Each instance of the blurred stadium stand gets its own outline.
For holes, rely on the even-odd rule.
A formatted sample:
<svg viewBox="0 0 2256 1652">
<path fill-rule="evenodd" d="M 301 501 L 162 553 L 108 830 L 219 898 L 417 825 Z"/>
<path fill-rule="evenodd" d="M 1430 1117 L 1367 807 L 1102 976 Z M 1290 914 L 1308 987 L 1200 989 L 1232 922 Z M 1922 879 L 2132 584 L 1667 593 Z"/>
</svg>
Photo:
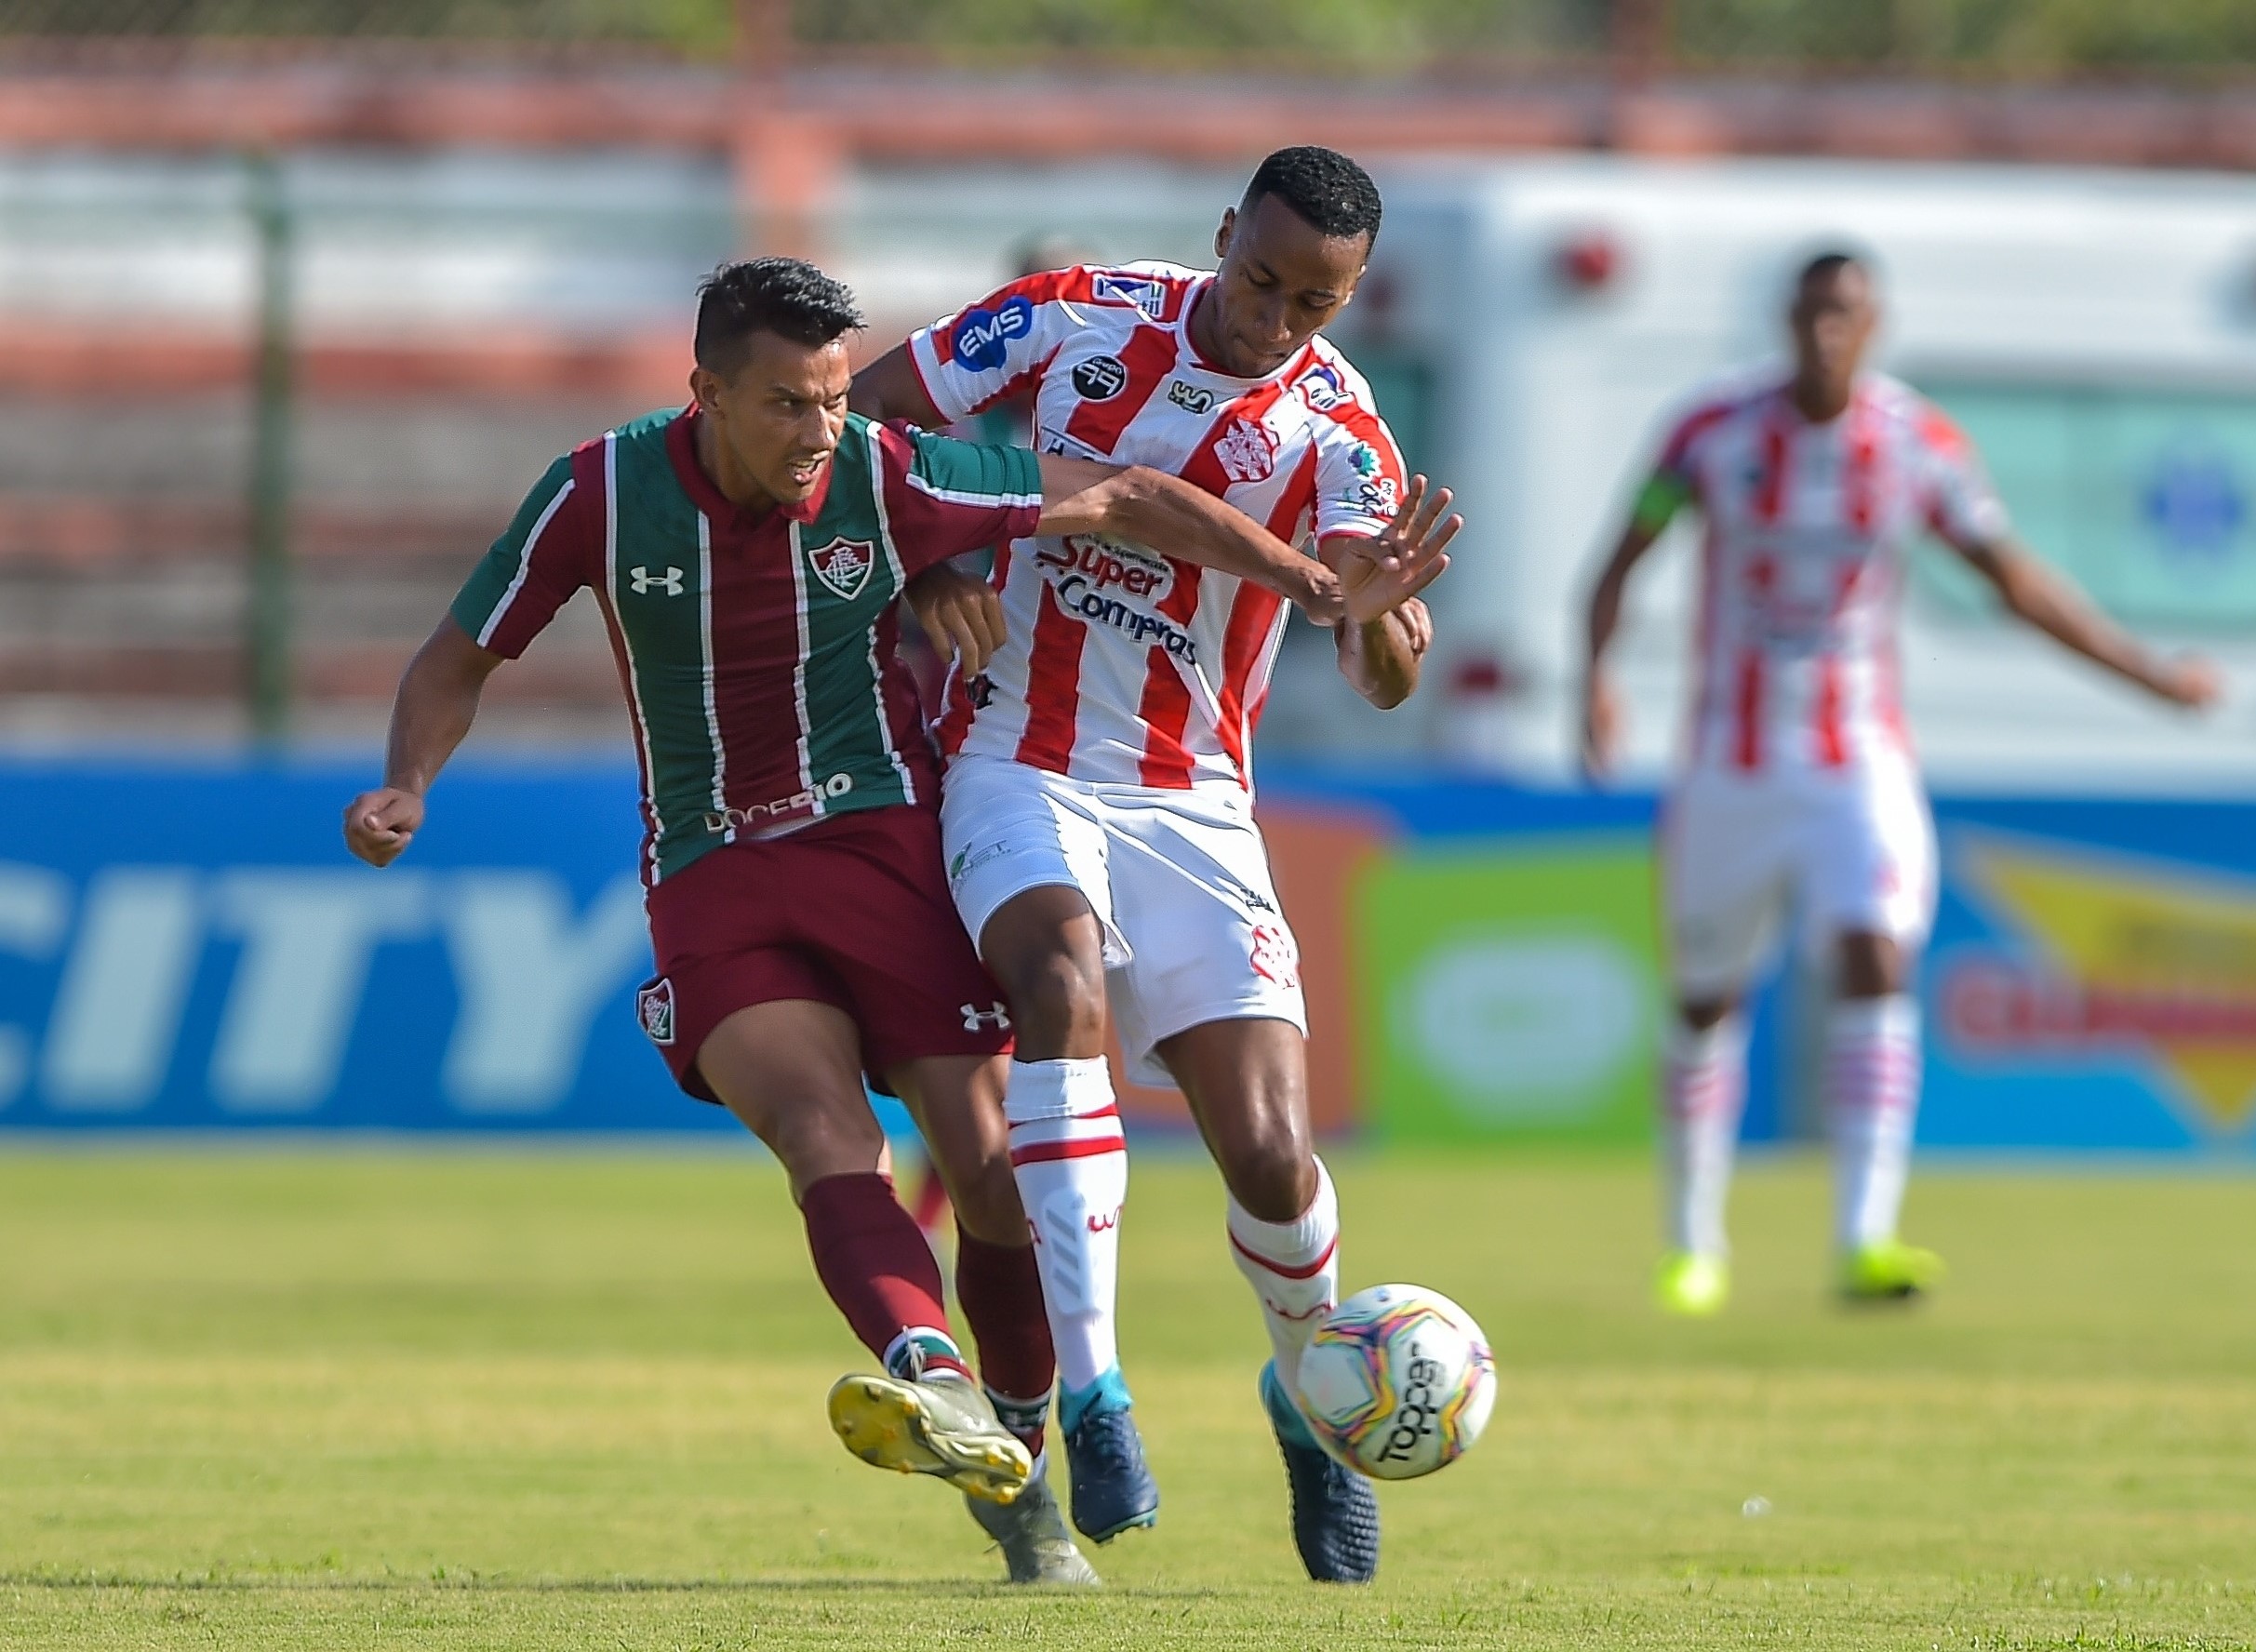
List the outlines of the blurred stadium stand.
<svg viewBox="0 0 2256 1652">
<path fill-rule="evenodd" d="M 1109 254 L 1196 257 L 1221 197 L 1248 159 L 1286 138 L 1328 140 L 1374 157 L 1417 153 L 1787 153 L 2243 167 L 2256 163 L 2256 10 L 2176 0 L 2107 7 L 2065 0 L 1610 0 L 1183 1 L 1035 6 L 1001 0 L 677 0 L 662 7 L 619 0 L 0 0 L 0 737 L 33 741 L 107 734 L 227 741 L 244 734 L 257 263 L 245 155 L 277 152 L 293 238 L 291 501 L 293 732 L 364 739 L 379 726 L 398 667 L 462 570 L 554 451 L 621 416 L 680 394 L 684 299 L 700 272 L 746 246 L 804 250 L 837 264 L 870 300 L 875 345 L 998 276 L 1005 247 L 1032 223 L 1072 227 Z M 592 614 L 496 685 L 494 733 L 616 738 L 615 686 Z"/>
</svg>

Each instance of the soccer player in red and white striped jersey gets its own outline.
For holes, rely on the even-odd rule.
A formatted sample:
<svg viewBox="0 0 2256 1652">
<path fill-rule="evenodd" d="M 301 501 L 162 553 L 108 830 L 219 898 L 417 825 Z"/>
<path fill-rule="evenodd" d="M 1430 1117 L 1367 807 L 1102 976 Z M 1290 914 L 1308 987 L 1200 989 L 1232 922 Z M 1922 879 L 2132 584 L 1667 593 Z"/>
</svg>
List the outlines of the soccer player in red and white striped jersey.
<svg viewBox="0 0 2256 1652">
<path fill-rule="evenodd" d="M 1153 547 L 1081 535 L 1020 538 L 999 553 L 994 580 L 1008 617 L 1007 640 L 983 674 L 953 679 L 939 730 L 948 759 L 941 824 L 957 908 L 1008 998 L 1019 1039 L 1006 1104 L 1021 1196 L 1034 1224 L 1059 1365 L 1076 1525 L 1099 1541 L 1157 1516 L 1115 1352 L 1113 1286 L 1127 1159 L 1102 1051 L 1108 1001 L 1136 1076 L 1183 1089 L 1228 1185 L 1231 1253 L 1261 1300 L 1275 1356 L 1261 1383 L 1292 1476 L 1295 1537 L 1312 1577 L 1362 1581 L 1377 1565 L 1377 1520 L 1368 1487 L 1317 1450 L 1291 1398 L 1301 1350 L 1336 1293 L 1338 1219 L 1331 1183 L 1309 1145 L 1299 961 L 1250 811 L 1250 743 L 1288 614 L 1266 591 Z M 1146 465 L 1191 480 L 1294 543 L 1311 540 L 1348 593 L 1348 620 L 1336 629 L 1341 671 L 1371 703 L 1392 708 L 1414 690 L 1429 621 L 1415 594 L 1444 568 L 1458 519 L 1406 469 L 1364 380 L 1318 332 L 1351 299 L 1380 225 L 1379 193 L 1360 167 L 1329 150 L 1297 147 L 1269 156 L 1217 233 L 1218 272 L 1152 263 L 1055 271 L 1018 281 L 921 331 L 857 378 L 855 406 L 931 427 L 1030 393 L 1042 452 Z"/>
<path fill-rule="evenodd" d="M 1940 1272 L 1936 1258 L 1898 1239 L 1919 1081 L 1919 1025 L 1911 976 L 1937 902 L 1935 837 L 1898 701 L 1895 632 L 1907 550 L 1923 534 L 1940 540 L 1995 587 L 2009 612 L 2138 686 L 2182 706 L 2209 704 L 2220 685 L 2205 661 L 2158 659 L 2091 609 L 2062 578 L 2022 550 L 1969 442 L 1942 412 L 1899 381 L 1861 369 L 1878 315 L 1871 270 L 1839 252 L 1814 258 L 1800 271 L 1790 313 L 1793 372 L 1754 379 L 1702 400 L 1674 428 L 1592 597 L 1585 705 L 1585 761 L 1595 775 L 1610 766 L 1621 717 L 1603 667 L 1628 575 L 1681 508 L 1695 506 L 1704 521 L 1695 662 L 1697 688 L 1686 759 L 1662 805 L 1661 849 L 1670 962 L 1679 1010 L 1663 1063 L 1668 1248 L 1656 1286 L 1662 1305 L 1676 1312 L 1713 1313 L 1728 1296 L 1723 1212 L 1745 1081 L 1744 994 L 1789 909 L 1798 910 L 1803 944 L 1836 973 L 1822 1073 L 1835 1142 L 1840 1288 L 1854 1298 L 1914 1295 Z"/>
</svg>

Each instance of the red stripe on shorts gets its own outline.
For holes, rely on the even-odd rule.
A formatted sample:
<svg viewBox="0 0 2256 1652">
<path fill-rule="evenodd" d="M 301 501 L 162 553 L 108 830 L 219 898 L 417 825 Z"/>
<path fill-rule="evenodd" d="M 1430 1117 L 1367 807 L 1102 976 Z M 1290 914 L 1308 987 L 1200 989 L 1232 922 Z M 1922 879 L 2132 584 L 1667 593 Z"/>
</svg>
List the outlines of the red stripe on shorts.
<svg viewBox="0 0 2256 1652">
<path fill-rule="evenodd" d="M 1760 726 L 1764 697 L 1764 660 L 1758 649 L 1749 648 L 1741 652 L 1735 703 L 1735 730 L 1734 761 L 1741 769 L 1753 769 L 1761 766 Z"/>
</svg>

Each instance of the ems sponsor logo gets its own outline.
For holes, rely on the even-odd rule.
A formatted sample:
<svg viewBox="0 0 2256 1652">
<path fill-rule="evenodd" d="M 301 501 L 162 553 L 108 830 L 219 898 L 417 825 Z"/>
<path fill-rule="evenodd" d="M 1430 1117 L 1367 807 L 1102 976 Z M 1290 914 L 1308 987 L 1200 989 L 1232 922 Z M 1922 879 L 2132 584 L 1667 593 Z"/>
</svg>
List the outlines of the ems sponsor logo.
<svg viewBox="0 0 2256 1652">
<path fill-rule="evenodd" d="M 999 1001 L 993 1001 L 989 1007 L 983 1009 L 969 1002 L 962 1004 L 959 1007 L 965 1032 L 975 1032 L 990 1028 L 996 1031 L 1010 1031 L 1012 1024 L 1006 1006 Z"/>
<path fill-rule="evenodd" d="M 1935 998 L 1943 1039 L 1953 1051 L 1992 1064 L 2014 1059 L 2056 1068 L 2063 1059 L 2098 1066 L 2144 1066 L 2163 1081 L 2157 1087 L 2189 1121 L 2209 1135 L 2240 1135 L 2256 1123 L 2256 883 L 2182 864 L 2167 865 L 2065 846 L 1960 834 L 1957 860 L 1995 911 L 2030 945 L 1957 947 L 1939 973 Z"/>
<path fill-rule="evenodd" d="M 1175 380 L 1168 386 L 1167 398 L 1170 404 L 1193 415 L 1204 415 L 1211 411 L 1216 402 L 1216 393 L 1211 390 L 1193 385 L 1181 380 Z"/>
<path fill-rule="evenodd" d="M 1092 290 L 1096 301 L 1125 305 L 1135 309 L 1155 323 L 1164 315 L 1167 292 L 1165 284 L 1157 280 L 1111 273 L 1099 273 L 1093 278 Z"/>
<path fill-rule="evenodd" d="M 1059 606 L 1069 615 L 1119 631 L 1136 644 L 1164 648 L 1170 656 L 1194 664 L 1197 659 L 1193 639 L 1171 620 L 1143 605 L 1155 603 L 1172 588 L 1176 573 L 1166 560 L 1143 550 L 1097 536 L 1077 535 L 1042 545 L 1035 559 L 1052 584 Z"/>
<path fill-rule="evenodd" d="M 636 566 L 630 570 L 632 590 L 637 595 L 649 594 L 654 589 L 670 597 L 676 597 L 684 593 L 684 572 L 680 567 L 667 566 L 662 576 L 653 575 L 646 566 Z"/>
<path fill-rule="evenodd" d="M 995 370 L 1006 365 L 1010 343 L 1030 334 L 1034 321 L 1034 306 L 1023 295 L 1014 294 L 993 311 L 977 307 L 963 313 L 950 337 L 953 357 L 978 371 Z"/>
<path fill-rule="evenodd" d="M 1292 388 L 1312 409 L 1318 412 L 1328 412 L 1354 400 L 1337 369 L 1328 364 L 1318 363 L 1299 378 Z"/>
<path fill-rule="evenodd" d="M 1127 367 L 1116 356 L 1101 354 L 1077 363 L 1071 371 L 1071 381 L 1075 391 L 1084 400 L 1100 402 L 1112 399 L 1125 388 L 1128 376 Z"/>
<path fill-rule="evenodd" d="M 707 833 L 716 833 L 759 827 L 813 808 L 818 802 L 834 800 L 849 793 L 855 784 L 852 774 L 842 771 L 819 783 L 771 802 L 741 806 L 729 806 L 721 810 L 705 812 L 702 818 Z"/>
<path fill-rule="evenodd" d="M 873 542 L 840 538 L 819 547 L 808 549 L 806 553 L 809 566 L 822 584 L 843 599 L 851 601 L 864 588 L 875 560 L 875 548 Z"/>
<path fill-rule="evenodd" d="M 1253 483 L 1267 479 L 1275 469 L 1276 438 L 1262 423 L 1243 418 L 1235 419 L 1216 440 L 1214 452 L 1224 472 L 1234 483 Z"/>
<path fill-rule="evenodd" d="M 1250 929 L 1249 964 L 1256 974 L 1282 988 L 1296 989 L 1301 985 L 1300 961 L 1296 944 L 1289 931 L 1280 926 L 1258 925 Z"/>
<path fill-rule="evenodd" d="M 637 992 L 635 1005 L 637 1023 L 647 1039 L 657 1046 L 670 1046 L 674 1043 L 675 1011 L 674 990 L 670 978 L 661 977 L 645 983 Z"/>
</svg>

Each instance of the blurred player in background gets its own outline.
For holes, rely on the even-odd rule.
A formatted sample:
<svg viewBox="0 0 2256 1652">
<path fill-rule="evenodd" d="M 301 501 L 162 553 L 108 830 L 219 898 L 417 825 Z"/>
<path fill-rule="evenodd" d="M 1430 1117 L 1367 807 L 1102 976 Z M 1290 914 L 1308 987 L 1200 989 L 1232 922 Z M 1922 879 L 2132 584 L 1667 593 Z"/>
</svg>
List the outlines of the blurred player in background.
<svg viewBox="0 0 2256 1652">
<path fill-rule="evenodd" d="M 848 291 L 803 261 L 766 259 L 723 268 L 700 291 L 690 406 L 645 416 L 581 446 L 551 467 L 408 668 L 394 710 L 385 783 L 347 806 L 347 844 L 371 864 L 390 864 L 422 825 L 425 793 L 473 722 L 486 678 L 526 647 L 581 587 L 594 590 L 609 631 L 636 738 L 646 828 L 642 869 L 660 975 L 637 995 L 640 1024 L 689 1095 L 724 1105 L 777 1154 L 803 1213 L 816 1274 L 886 1374 L 843 1378 L 831 1392 L 831 1421 L 858 1457 L 959 1485 L 1020 1581 L 1094 1582 L 1036 1469 L 1054 1366 L 1024 1217 L 1009 1167 L 1001 1106 L 1008 1020 L 950 904 L 939 852 L 937 766 L 895 650 L 897 600 L 916 574 L 965 551 L 1039 530 L 1164 537 L 1333 612 L 1338 582 L 1250 521 L 1172 476 L 887 428 L 848 412 L 848 336 L 862 323 Z M 983 1392 L 949 1329 L 936 1261 L 883 1172 L 885 1143 L 863 1091 L 863 1074 L 907 1102 L 948 1181 L 958 1218 L 958 1298 L 981 1355 Z M 1000 634 L 999 611 L 981 587 L 968 605 L 952 577 L 917 600 L 924 623 L 976 666 Z"/>
<path fill-rule="evenodd" d="M 1702 402 L 1676 424 L 1596 585 L 1589 611 L 1583 752 L 1591 774 L 1604 776 L 1619 745 L 1622 714 L 1604 666 L 1629 574 L 1681 509 L 1696 507 L 1704 522 L 1695 662 L 1698 686 L 1685 762 L 1662 803 L 1659 840 L 1668 948 L 1678 1014 L 1667 1039 L 1662 1093 L 1667 1246 L 1656 1289 L 1664 1309 L 1694 1316 L 1718 1311 L 1729 1293 L 1724 1210 L 1745 1085 L 1747 987 L 1773 952 L 1784 916 L 1798 912 L 1802 943 L 1834 981 L 1822 1070 L 1835 1153 L 1838 1288 L 1852 1300 L 1909 1298 L 1940 1276 L 1940 1259 L 1897 1234 L 1914 1132 L 1921 1056 L 1914 973 L 1937 902 L 1936 840 L 1899 703 L 1894 628 L 1909 545 L 1923 533 L 1938 538 L 1995 588 L 2008 611 L 2132 684 L 2179 706 L 2207 706 L 2220 690 L 2216 671 L 2201 659 L 2159 660 L 2089 607 L 2068 582 L 2021 548 L 1970 446 L 1943 414 L 1899 381 L 1861 368 L 1879 317 L 1872 269 L 1854 256 L 1830 252 L 1801 269 L 1790 308 L 1792 374 L 1755 380 Z"/>
<path fill-rule="evenodd" d="M 1188 566 L 1167 540 L 1048 535 L 1019 538 L 996 560 L 1009 634 L 987 671 L 954 673 L 940 732 L 949 758 L 941 820 L 957 908 L 1006 993 L 1019 1034 L 1005 1102 L 1021 1192 L 1033 1222 L 1060 1370 L 1075 1525 L 1098 1542 L 1156 1519 L 1157 1502 L 1118 1361 L 1115 1298 L 1127 1153 L 1104 1054 L 1108 998 L 1134 1076 L 1181 1087 L 1229 1189 L 1229 1248 L 1259 1296 L 1275 1354 L 1260 1385 L 1289 1471 L 1296 1544 L 1313 1578 L 1366 1581 L 1378 1564 L 1378 1511 L 1368 1484 L 1318 1449 L 1292 1398 L 1301 1350 L 1337 1296 L 1339 1220 L 1331 1183 L 1310 1144 L 1300 966 L 1250 807 L 1250 742 L 1287 615 L 1270 591 Z M 1298 541 L 1310 534 L 1346 588 L 1349 617 L 1336 631 L 1339 669 L 1368 701 L 1392 708 L 1412 693 L 1430 632 L 1417 592 L 1447 566 L 1448 496 L 1410 480 L 1364 380 L 1318 333 L 1351 299 L 1380 226 L 1380 194 L 1359 166 L 1328 149 L 1294 148 L 1269 156 L 1217 232 L 1215 273 L 1160 263 L 1058 269 L 1017 281 L 919 333 L 857 376 L 855 406 L 933 428 L 1031 393 L 1042 452 L 1151 465 L 1181 475 Z"/>
</svg>

